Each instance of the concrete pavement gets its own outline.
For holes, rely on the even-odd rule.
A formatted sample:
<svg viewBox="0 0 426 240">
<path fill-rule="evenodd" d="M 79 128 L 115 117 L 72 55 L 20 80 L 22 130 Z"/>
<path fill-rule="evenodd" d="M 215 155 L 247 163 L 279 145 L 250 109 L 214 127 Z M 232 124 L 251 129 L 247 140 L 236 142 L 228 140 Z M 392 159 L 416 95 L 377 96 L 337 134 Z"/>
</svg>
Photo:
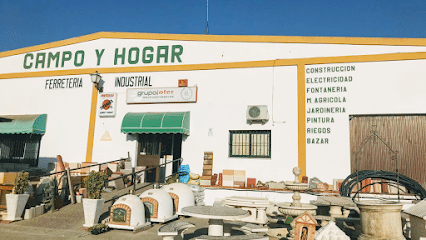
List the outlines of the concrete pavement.
<svg viewBox="0 0 426 240">
<path fill-rule="evenodd" d="M 7 223 L 0 224 L 0 239 L 4 240 L 15 239 L 22 240 L 26 239 L 39 240 L 48 240 L 53 239 L 57 240 L 68 239 L 116 239 L 148 239 L 159 240 L 163 238 L 157 235 L 157 231 L 161 224 L 155 222 L 150 229 L 136 233 L 125 230 L 111 229 L 107 232 L 97 235 L 93 235 L 83 228 L 84 220 L 83 208 L 81 203 L 70 204 L 52 213 L 46 213 L 40 216 L 31 219 L 14 222 L 6 224 Z M 185 221 L 193 223 L 196 227 L 185 232 L 185 239 L 189 239 L 201 235 L 207 234 L 208 220 L 202 219 L 188 218 L 182 216 L 176 221 Z M 120 191 L 114 191 L 110 193 L 104 193 L 103 198 L 107 201 L 115 197 L 128 193 L 131 188 L 127 188 Z M 114 201 L 110 201 L 105 204 L 101 220 L 109 216 L 109 209 L 112 205 Z M 135 192 L 139 194 L 148 189 L 152 188 L 152 185 L 138 184 L 142 189 Z"/>
</svg>

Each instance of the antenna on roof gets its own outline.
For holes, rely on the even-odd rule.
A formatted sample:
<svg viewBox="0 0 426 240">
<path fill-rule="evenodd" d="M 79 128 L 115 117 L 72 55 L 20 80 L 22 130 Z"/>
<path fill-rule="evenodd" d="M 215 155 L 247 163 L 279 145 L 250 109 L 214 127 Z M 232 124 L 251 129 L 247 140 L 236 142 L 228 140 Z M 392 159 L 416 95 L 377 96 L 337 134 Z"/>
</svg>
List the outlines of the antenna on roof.
<svg viewBox="0 0 426 240">
<path fill-rule="evenodd" d="M 207 19 L 206 32 L 207 36 L 209 34 L 208 31 L 208 0 L 207 1 Z"/>
</svg>

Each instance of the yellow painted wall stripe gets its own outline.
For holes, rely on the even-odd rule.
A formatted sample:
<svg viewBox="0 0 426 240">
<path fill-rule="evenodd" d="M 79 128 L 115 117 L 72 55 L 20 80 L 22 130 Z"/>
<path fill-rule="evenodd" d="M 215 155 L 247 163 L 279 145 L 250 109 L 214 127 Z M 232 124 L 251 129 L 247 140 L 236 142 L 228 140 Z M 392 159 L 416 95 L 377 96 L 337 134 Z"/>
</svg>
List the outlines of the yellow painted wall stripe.
<svg viewBox="0 0 426 240">
<path fill-rule="evenodd" d="M 297 64 L 297 72 L 298 76 L 297 78 L 298 100 L 298 163 L 299 169 L 300 167 L 302 171 L 299 177 L 299 181 L 301 181 L 303 176 L 307 176 L 306 173 L 306 122 L 305 117 L 306 112 L 305 99 L 305 64 Z"/>
<path fill-rule="evenodd" d="M 178 65 L 158 66 L 121 67 L 111 68 L 98 68 L 63 70 L 4 74 L 0 74 L 0 79 L 58 76 L 71 75 L 89 74 L 97 71 L 102 74 L 107 73 L 147 72 L 191 71 L 196 70 L 230 69 L 237 68 L 248 68 L 297 65 L 298 71 L 298 144 L 298 164 L 302 171 L 301 177 L 306 175 L 306 154 L 305 111 L 305 65 L 339 63 L 370 62 L 392 61 L 411 60 L 426 59 L 426 52 L 416 52 L 414 53 L 397 53 L 353 56 L 326 57 L 291 59 L 285 59 L 257 61 L 219 63 Z M 86 162 L 91 162 L 92 156 L 94 137 L 94 132 L 96 117 L 96 107 L 98 94 L 97 89 L 93 87 L 87 146 Z M 80 37 L 83 39 L 98 37 L 99 34 L 105 37 L 103 32 L 91 35 Z M 119 33 L 107 33 L 108 37 L 112 37 Z M 132 34 L 128 34 L 127 38 L 137 38 Z M 123 39 L 123 34 L 118 35 Z M 171 35 L 176 38 L 179 35 Z M 150 36 L 158 34 L 147 34 Z M 219 38 L 224 36 L 215 36 Z M 182 36 L 188 37 L 186 34 Z M 198 37 L 206 37 L 202 35 Z M 240 36 L 244 38 L 247 36 Z"/>
<path fill-rule="evenodd" d="M 426 46 L 426 38 L 374 38 L 352 37 L 318 37 L 286 36 L 252 36 L 230 35 L 205 35 L 183 34 L 168 34 L 146 33 L 107 32 L 99 32 L 91 34 L 54 42 L 8 51 L 0 52 L 0 57 L 11 56 L 24 53 L 45 50 L 51 48 L 60 47 L 104 38 L 107 39 L 138 39 L 161 40 L 194 41 L 219 42 L 242 42 L 265 43 L 299 43 L 322 44 L 337 44 L 360 45 L 379 45 L 402 46 Z"/>
<path fill-rule="evenodd" d="M 96 118 L 96 108 L 98 95 L 98 91 L 96 87 L 92 83 L 92 96 L 90 114 L 87 143 L 86 160 L 86 162 L 92 162 L 93 145 L 94 141 L 94 137 Z"/>
</svg>

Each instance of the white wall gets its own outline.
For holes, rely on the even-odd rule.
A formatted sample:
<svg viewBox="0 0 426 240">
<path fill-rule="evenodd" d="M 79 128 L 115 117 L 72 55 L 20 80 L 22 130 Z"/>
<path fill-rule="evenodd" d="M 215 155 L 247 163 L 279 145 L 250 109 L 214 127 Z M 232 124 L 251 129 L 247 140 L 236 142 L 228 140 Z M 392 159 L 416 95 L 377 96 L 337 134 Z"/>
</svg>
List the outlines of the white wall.
<svg viewBox="0 0 426 240">
<path fill-rule="evenodd" d="M 55 160 L 57 155 L 61 155 L 66 162 L 84 162 L 86 159 L 87 133 L 89 126 L 89 120 L 91 96 L 92 85 L 89 75 L 75 75 L 73 76 L 43 77 L 37 78 L 32 78 L 10 79 L 0 80 L 0 101 L 1 105 L 0 110 L 0 115 L 16 115 L 39 114 L 47 114 L 46 133 L 41 139 L 40 160 L 42 167 L 47 167 L 43 161 L 48 161 Z M 46 88 L 46 80 L 60 78 L 82 78 L 82 87 L 68 88 L 56 88 L 54 89 Z"/>
<path fill-rule="evenodd" d="M 125 97 L 126 93 L 125 88 L 114 87 L 115 76 L 131 76 L 128 74 L 104 74 L 105 92 L 118 92 L 117 107 L 117 116 L 113 118 L 103 118 L 97 117 L 94 146 L 93 162 L 99 162 L 116 159 L 127 156 L 127 152 L 134 153 L 136 146 L 135 141 L 126 141 L 126 134 L 120 133 L 121 122 L 126 112 L 179 112 L 190 111 L 190 135 L 182 142 L 182 156 L 185 164 L 190 164 L 191 171 L 202 174 L 203 155 L 205 151 L 213 151 L 214 156 L 213 167 L 213 172 L 218 173 L 225 169 L 246 170 L 247 177 L 255 177 L 264 181 L 273 180 L 277 181 L 292 180 L 284 178 L 283 173 L 291 173 L 291 169 L 297 165 L 297 106 L 297 70 L 295 66 L 291 67 L 235 69 L 152 73 L 139 75 L 147 75 L 151 76 L 152 87 L 170 87 L 177 86 L 178 79 L 189 79 L 189 86 L 198 85 L 198 101 L 194 103 L 144 104 L 126 104 Z M 229 130 L 272 130 L 272 155 L 271 159 L 253 158 L 229 158 Z M 246 120 L 247 105 L 268 105 L 270 120 L 265 124 L 248 124 Z M 111 134 L 112 142 L 99 141 L 106 130 Z M 213 133 L 211 137 L 208 133 L 210 128 Z M 140 74 L 131 74 L 134 77 Z"/>
<path fill-rule="evenodd" d="M 306 123 L 306 128 L 330 128 L 331 133 L 319 134 L 307 134 L 307 138 L 329 138 L 329 144 L 307 144 L 307 175 L 311 178 L 315 176 L 328 183 L 332 183 L 333 178 L 346 178 L 350 173 L 349 115 L 362 114 L 426 114 L 426 94 L 424 90 L 426 86 L 424 79 L 426 73 L 425 60 L 411 60 L 407 61 L 372 62 L 366 63 L 324 64 L 307 66 L 306 68 L 345 66 L 355 66 L 355 71 L 338 73 L 306 74 L 306 78 L 340 76 L 349 76 L 353 78 L 352 82 L 342 83 L 306 83 L 306 98 L 314 99 L 321 97 L 346 97 L 347 103 L 306 103 L 307 112 L 312 108 L 335 107 L 345 107 L 346 113 L 306 113 L 306 117 L 334 117 L 335 123 L 320 123 L 316 124 Z M 315 93 L 308 92 L 308 88 L 329 87 L 329 86 L 346 87 L 347 92 Z"/>
<path fill-rule="evenodd" d="M 204 151 L 214 151 L 213 173 L 218 173 L 225 169 L 246 169 L 246 177 L 254 177 L 262 181 L 284 181 L 293 179 L 291 169 L 298 164 L 298 145 L 297 66 L 276 67 L 157 72 L 125 73 L 100 73 L 105 81 L 104 92 L 118 93 L 116 118 L 100 118 L 97 114 L 93 151 L 93 162 L 104 162 L 130 156 L 134 159 L 136 150 L 136 141 L 127 135 L 120 132 L 121 122 L 126 112 L 191 112 L 191 132 L 182 145 L 182 156 L 193 172 L 201 173 Z M 307 134 L 307 138 L 329 138 L 329 144 L 307 145 L 307 175 L 311 178 L 315 176 L 331 184 L 333 178 L 345 178 L 350 170 L 349 122 L 348 116 L 352 114 L 397 114 L 426 112 L 423 75 L 425 76 L 424 60 L 385 62 L 311 65 L 306 67 L 316 67 L 350 65 L 357 67 L 354 72 L 307 74 L 305 78 L 327 76 L 351 76 L 354 80 L 349 83 L 317 84 L 306 84 L 306 88 L 326 86 L 347 87 L 347 92 L 337 93 L 306 93 L 306 98 L 325 97 L 345 97 L 348 102 L 333 104 L 329 103 L 315 104 L 306 103 L 306 109 L 320 107 L 345 107 L 346 113 L 328 114 L 306 114 L 306 117 L 333 117 L 336 122 L 324 124 L 306 124 L 307 128 L 330 128 L 331 132 L 326 134 Z M 23 65 L 25 53 L 0 58 L 1 74 L 35 72 L 53 70 L 97 68 L 215 63 L 298 58 L 423 51 L 426 47 L 328 44 L 260 43 L 213 42 L 124 39 L 100 39 L 39 51 L 44 52 L 85 51 L 84 64 L 79 67 L 73 66 L 74 58 L 59 67 L 24 69 Z M 70 89 L 46 89 L 45 80 L 59 77 L 0 79 L 0 115 L 48 113 L 46 135 L 42 138 L 40 158 L 55 158 L 59 154 L 68 162 L 85 162 L 92 86 L 88 75 L 71 75 L 66 77 L 83 78 L 83 87 Z M 176 87 L 179 79 L 188 79 L 190 86 L 198 85 L 198 101 L 194 103 L 148 104 L 126 104 L 126 87 L 115 87 L 115 76 L 150 76 L 152 87 Z M 229 130 L 251 130 L 271 129 L 272 133 L 272 158 L 267 159 L 228 158 Z M 182 63 L 167 63 L 137 64 L 121 63 L 114 65 L 114 49 L 154 46 L 182 45 L 184 50 L 181 56 Z M 255 124 L 249 125 L 246 121 L 246 105 L 268 105 L 270 121 L 263 125 Z M 101 62 L 97 65 L 96 49 L 105 49 Z M 106 132 L 110 134 L 112 141 L 99 141 Z M 208 135 L 209 129 L 213 131 L 213 136 Z"/>
</svg>

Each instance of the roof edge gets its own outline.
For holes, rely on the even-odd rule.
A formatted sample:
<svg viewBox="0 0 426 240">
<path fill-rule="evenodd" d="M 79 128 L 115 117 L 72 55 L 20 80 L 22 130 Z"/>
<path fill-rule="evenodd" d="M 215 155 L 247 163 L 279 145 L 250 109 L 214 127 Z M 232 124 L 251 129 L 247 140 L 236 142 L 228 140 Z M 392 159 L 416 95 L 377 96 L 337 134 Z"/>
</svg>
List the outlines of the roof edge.
<svg viewBox="0 0 426 240">
<path fill-rule="evenodd" d="M 264 43 L 298 43 L 321 44 L 337 44 L 360 45 L 378 45 L 401 46 L 426 46 L 426 38 L 390 38 L 368 37 L 325 37 L 321 36 L 317 37 L 313 36 L 274 36 L 252 35 L 217 35 L 195 34 L 177 34 L 155 33 L 118 32 L 98 32 L 90 34 L 58 41 L 38 45 L 2 52 L 0 52 L 0 58 L 10 56 L 53 48 L 105 38 L 110 39 L 114 38 L 123 39 L 141 39 L 164 40 L 193 41 L 220 42 L 241 42 Z"/>
</svg>

